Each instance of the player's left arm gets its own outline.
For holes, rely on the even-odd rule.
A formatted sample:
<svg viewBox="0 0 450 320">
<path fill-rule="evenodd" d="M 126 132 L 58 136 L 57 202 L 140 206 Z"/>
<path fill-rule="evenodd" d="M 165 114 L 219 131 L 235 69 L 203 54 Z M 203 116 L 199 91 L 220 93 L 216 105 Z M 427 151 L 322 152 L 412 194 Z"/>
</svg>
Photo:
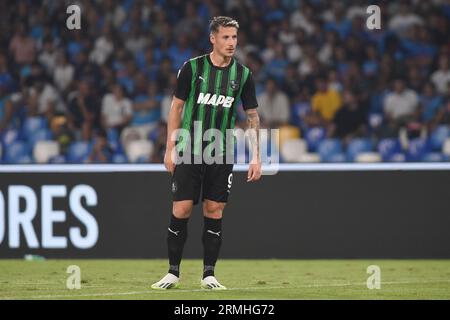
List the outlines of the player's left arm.
<svg viewBox="0 0 450 320">
<path fill-rule="evenodd" d="M 247 182 L 256 181 L 260 179 L 261 175 L 261 161 L 259 145 L 259 139 L 260 119 L 256 108 L 246 109 L 247 119 L 247 128 L 249 132 L 250 145 L 252 149 L 252 158 L 250 162 L 248 173 L 248 177 Z"/>
<path fill-rule="evenodd" d="M 252 151 L 252 158 L 250 162 L 248 173 L 247 182 L 256 181 L 261 178 L 261 159 L 259 145 L 259 141 L 260 119 L 257 110 L 258 104 L 257 104 L 254 81 L 251 72 L 244 85 L 241 96 L 242 103 L 247 116 L 247 129 L 249 133 L 250 146 Z"/>
</svg>

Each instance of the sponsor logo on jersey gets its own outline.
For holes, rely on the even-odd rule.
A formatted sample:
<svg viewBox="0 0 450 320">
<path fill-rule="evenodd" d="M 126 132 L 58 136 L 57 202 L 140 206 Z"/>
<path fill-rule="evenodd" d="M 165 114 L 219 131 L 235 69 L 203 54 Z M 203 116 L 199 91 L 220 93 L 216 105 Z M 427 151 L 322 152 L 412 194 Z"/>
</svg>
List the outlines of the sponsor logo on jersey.
<svg viewBox="0 0 450 320">
<path fill-rule="evenodd" d="M 200 93 L 198 97 L 197 102 L 199 104 L 209 105 L 216 106 L 222 105 L 225 108 L 229 108 L 231 107 L 235 97 L 206 93 L 207 94 L 201 93 Z"/>
</svg>

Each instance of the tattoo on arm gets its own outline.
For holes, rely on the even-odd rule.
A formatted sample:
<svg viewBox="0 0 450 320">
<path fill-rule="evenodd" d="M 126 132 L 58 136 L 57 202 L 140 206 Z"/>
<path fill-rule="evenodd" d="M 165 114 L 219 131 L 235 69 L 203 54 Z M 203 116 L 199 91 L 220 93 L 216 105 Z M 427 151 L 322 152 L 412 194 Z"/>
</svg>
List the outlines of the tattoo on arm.
<svg viewBox="0 0 450 320">
<path fill-rule="evenodd" d="M 249 130 L 250 128 L 250 134 L 249 136 L 251 147 L 253 151 L 253 158 L 260 159 L 259 140 L 260 119 L 256 109 L 250 109 L 246 111 L 247 115 L 247 125 Z"/>
</svg>

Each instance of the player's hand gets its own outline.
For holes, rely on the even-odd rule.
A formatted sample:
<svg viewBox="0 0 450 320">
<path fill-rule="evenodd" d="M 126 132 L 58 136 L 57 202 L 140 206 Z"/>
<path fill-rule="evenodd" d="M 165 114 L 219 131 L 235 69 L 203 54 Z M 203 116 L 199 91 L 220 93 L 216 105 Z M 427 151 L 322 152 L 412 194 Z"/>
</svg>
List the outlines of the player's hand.
<svg viewBox="0 0 450 320">
<path fill-rule="evenodd" d="M 167 149 L 165 153 L 164 160 L 164 164 L 166 169 L 169 173 L 173 175 L 175 168 L 175 164 L 172 158 L 172 149 Z"/>
<path fill-rule="evenodd" d="M 251 182 L 258 181 L 261 177 L 262 170 L 261 169 L 261 162 L 259 161 L 252 162 L 254 161 L 252 161 L 249 166 L 247 182 Z"/>
</svg>

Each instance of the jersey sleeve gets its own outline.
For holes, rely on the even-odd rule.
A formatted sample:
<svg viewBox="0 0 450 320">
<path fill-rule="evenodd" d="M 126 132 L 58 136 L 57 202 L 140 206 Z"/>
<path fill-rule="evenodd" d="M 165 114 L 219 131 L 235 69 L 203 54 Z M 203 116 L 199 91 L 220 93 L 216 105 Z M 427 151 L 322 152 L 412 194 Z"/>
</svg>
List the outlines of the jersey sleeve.
<svg viewBox="0 0 450 320">
<path fill-rule="evenodd" d="M 245 110 L 258 107 L 255 90 L 255 85 L 253 79 L 251 71 L 242 89 L 241 95 L 241 99 L 243 106 L 244 110 Z"/>
<path fill-rule="evenodd" d="M 184 101 L 186 101 L 189 95 L 191 87 L 191 83 L 192 73 L 191 62 L 187 61 L 178 72 L 176 86 L 174 93 L 174 96 Z"/>
</svg>

